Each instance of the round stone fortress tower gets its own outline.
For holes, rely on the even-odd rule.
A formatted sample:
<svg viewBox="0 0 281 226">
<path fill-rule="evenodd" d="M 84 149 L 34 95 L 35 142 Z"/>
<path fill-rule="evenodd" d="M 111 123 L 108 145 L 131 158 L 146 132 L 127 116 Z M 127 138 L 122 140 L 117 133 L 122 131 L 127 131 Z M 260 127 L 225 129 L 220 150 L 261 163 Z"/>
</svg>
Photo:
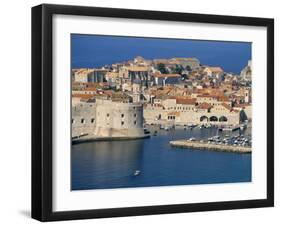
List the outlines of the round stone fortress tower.
<svg viewBox="0 0 281 226">
<path fill-rule="evenodd" d="M 81 141 L 84 140 L 101 140 L 122 139 L 126 139 L 143 138 L 148 136 L 144 133 L 143 124 L 143 108 L 142 104 L 136 103 L 130 103 L 114 102 L 110 100 L 106 100 L 96 99 L 95 103 L 84 103 L 79 105 L 72 108 L 72 136 L 73 140 Z"/>
</svg>

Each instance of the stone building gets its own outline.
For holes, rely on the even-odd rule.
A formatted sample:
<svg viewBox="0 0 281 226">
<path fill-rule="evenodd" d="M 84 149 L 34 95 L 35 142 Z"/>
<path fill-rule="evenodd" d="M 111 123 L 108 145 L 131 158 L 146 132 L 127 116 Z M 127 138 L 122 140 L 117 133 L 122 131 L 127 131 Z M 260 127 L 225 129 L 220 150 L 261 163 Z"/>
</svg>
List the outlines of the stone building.
<svg viewBox="0 0 281 226">
<path fill-rule="evenodd" d="M 153 74 L 152 75 L 152 80 L 154 85 L 166 86 L 164 85 L 168 84 L 176 84 L 180 82 L 180 80 L 181 76 L 178 74 L 165 74 L 155 73 Z"/>
<path fill-rule="evenodd" d="M 89 80 L 89 75 L 90 77 L 93 71 L 93 69 L 83 68 L 78 70 L 74 73 L 74 82 L 76 82 L 87 83 Z"/>
<path fill-rule="evenodd" d="M 149 68 L 148 67 L 140 66 L 124 66 L 119 69 L 119 77 L 123 79 L 123 81 L 127 83 L 131 83 L 136 79 L 140 79 L 143 86 L 148 86 L 148 82 L 150 81 L 149 70 Z"/>
<path fill-rule="evenodd" d="M 221 103 L 227 103 L 230 107 L 232 103 L 231 101 L 228 97 L 221 95 L 216 95 L 204 94 L 200 94 L 196 96 L 196 101 L 198 104 L 207 103 L 213 106 L 217 105 L 221 105 Z"/>
<path fill-rule="evenodd" d="M 107 69 L 93 69 L 93 70 L 88 76 L 88 82 L 90 82 L 101 83 L 105 81 L 106 77 L 106 75 L 108 71 Z"/>
<path fill-rule="evenodd" d="M 231 125 L 235 125 L 240 124 L 242 120 L 241 115 L 243 111 L 242 109 L 234 109 L 225 103 L 221 103 L 218 105 L 212 105 L 208 103 L 195 104 L 196 100 L 194 99 L 181 99 L 172 98 L 161 101 L 161 103 L 153 104 L 146 104 L 144 108 L 144 114 L 145 122 L 149 124 L 163 124 L 170 123 L 179 125 L 198 124 L 204 124 Z"/>
<path fill-rule="evenodd" d="M 139 79 L 135 79 L 133 82 L 132 88 L 132 92 L 133 102 L 137 102 L 137 103 L 141 101 L 141 92 L 142 94 L 141 85 L 141 80 Z"/>
<path fill-rule="evenodd" d="M 173 58 L 169 61 L 171 62 L 175 62 L 175 64 L 183 66 L 186 70 L 187 66 L 190 70 L 195 70 L 199 68 L 200 66 L 200 61 L 196 58 Z"/>
<path fill-rule="evenodd" d="M 215 78 L 221 80 L 222 77 L 224 72 L 222 68 L 220 67 L 208 67 L 210 66 L 204 68 L 206 69 L 203 70 L 203 74 L 204 73 L 210 77 Z"/>
<path fill-rule="evenodd" d="M 74 74 L 74 81 L 77 82 L 87 83 L 90 82 L 97 82 L 95 83 L 104 82 L 106 76 L 105 76 L 108 71 L 107 69 L 91 69 L 85 68 L 87 69 L 83 69 L 77 70 Z"/>
<path fill-rule="evenodd" d="M 81 103 L 77 105 L 72 108 L 72 138 L 80 137 L 79 140 L 93 140 L 120 139 L 128 139 L 143 138 L 147 136 L 144 132 L 143 125 L 143 105 L 135 103 L 131 103 L 115 102 L 111 100 L 104 100 L 96 99 L 89 102 Z"/>
<path fill-rule="evenodd" d="M 147 66 L 151 65 L 152 61 L 150 60 L 149 60 L 142 58 L 144 57 L 138 56 L 134 58 L 134 64 L 140 66 Z"/>
<path fill-rule="evenodd" d="M 249 60 L 247 66 L 244 68 L 242 70 L 240 74 L 240 76 L 243 80 L 247 81 L 251 81 L 252 71 L 252 65 L 251 60 Z"/>
</svg>

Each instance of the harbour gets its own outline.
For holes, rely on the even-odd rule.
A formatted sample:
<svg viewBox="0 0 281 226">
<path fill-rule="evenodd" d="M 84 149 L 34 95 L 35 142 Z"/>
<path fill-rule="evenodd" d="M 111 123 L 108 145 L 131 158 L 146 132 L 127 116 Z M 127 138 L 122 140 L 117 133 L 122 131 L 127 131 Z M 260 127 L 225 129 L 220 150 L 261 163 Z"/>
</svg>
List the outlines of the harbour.
<svg viewBox="0 0 281 226">
<path fill-rule="evenodd" d="M 204 128 L 200 129 L 199 126 L 187 128 L 183 126 L 171 127 L 169 130 L 161 129 L 159 125 L 146 125 L 151 134 L 149 139 L 99 141 L 78 143 L 72 146 L 71 158 L 72 180 L 72 190 L 103 189 L 157 186 L 180 185 L 210 184 L 215 183 L 226 183 L 251 182 L 251 161 L 252 157 L 251 153 L 245 153 L 223 152 L 204 149 L 204 150 L 192 147 L 184 148 L 171 146 L 169 142 L 172 140 L 184 140 L 195 139 L 198 141 L 203 139 L 207 141 L 211 137 L 219 136 L 222 138 L 241 135 L 247 136 L 250 131 L 248 129 L 241 131 L 227 132 L 219 131 L 217 127 Z"/>
</svg>

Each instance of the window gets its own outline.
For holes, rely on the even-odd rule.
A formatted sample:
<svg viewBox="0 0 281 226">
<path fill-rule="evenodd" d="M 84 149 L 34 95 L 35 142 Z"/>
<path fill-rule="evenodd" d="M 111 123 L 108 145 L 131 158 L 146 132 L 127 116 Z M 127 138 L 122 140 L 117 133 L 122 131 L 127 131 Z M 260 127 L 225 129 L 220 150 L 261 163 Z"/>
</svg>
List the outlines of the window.
<svg viewBox="0 0 281 226">
<path fill-rule="evenodd" d="M 83 124 L 85 123 L 85 119 L 83 117 L 81 120 L 82 125 Z"/>
<path fill-rule="evenodd" d="M 93 117 L 91 120 L 91 123 L 94 123 L 95 121 L 95 119 Z"/>
<path fill-rule="evenodd" d="M 124 114 L 121 114 L 121 118 L 124 118 Z"/>
<path fill-rule="evenodd" d="M 111 114 L 107 113 L 107 117 L 111 116 L 109 115 Z"/>
<path fill-rule="evenodd" d="M 121 125 L 124 125 L 124 121 L 121 121 Z"/>
<path fill-rule="evenodd" d="M 135 113 L 134 115 L 135 119 L 137 116 Z"/>
<path fill-rule="evenodd" d="M 134 125 L 138 124 L 136 123 L 138 122 L 134 121 Z"/>
</svg>

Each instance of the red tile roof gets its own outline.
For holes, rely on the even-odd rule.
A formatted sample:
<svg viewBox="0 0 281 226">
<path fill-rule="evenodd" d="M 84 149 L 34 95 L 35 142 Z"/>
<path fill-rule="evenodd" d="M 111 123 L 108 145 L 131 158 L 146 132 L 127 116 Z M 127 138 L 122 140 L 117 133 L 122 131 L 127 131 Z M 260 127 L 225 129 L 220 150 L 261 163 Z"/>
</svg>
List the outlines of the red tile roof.
<svg viewBox="0 0 281 226">
<path fill-rule="evenodd" d="M 84 99 L 89 99 L 93 97 L 95 95 L 91 94 L 72 94 L 72 98 L 73 97 Z"/>
<path fill-rule="evenodd" d="M 90 86 L 92 87 L 87 87 L 83 89 L 86 91 L 96 91 L 98 89 L 96 87 Z"/>
<path fill-rule="evenodd" d="M 199 109 L 209 109 L 213 107 L 209 104 L 205 102 L 200 104 L 196 107 Z"/>
<path fill-rule="evenodd" d="M 247 103 L 242 103 L 244 104 L 235 104 L 235 108 L 236 107 L 244 108 L 251 105 Z"/>
<path fill-rule="evenodd" d="M 196 99 L 194 98 L 176 98 L 176 103 L 179 104 L 191 105 L 195 105 L 196 101 Z"/>
<path fill-rule="evenodd" d="M 231 111 L 232 109 L 232 107 L 224 103 L 220 104 L 223 106 L 227 109 Z"/>
<path fill-rule="evenodd" d="M 219 73 L 223 72 L 222 68 L 220 67 L 206 67 L 214 73 Z"/>
<path fill-rule="evenodd" d="M 219 97 L 218 95 L 218 100 L 221 101 L 225 101 L 226 102 L 230 101 L 228 97 L 221 95 Z"/>
</svg>

